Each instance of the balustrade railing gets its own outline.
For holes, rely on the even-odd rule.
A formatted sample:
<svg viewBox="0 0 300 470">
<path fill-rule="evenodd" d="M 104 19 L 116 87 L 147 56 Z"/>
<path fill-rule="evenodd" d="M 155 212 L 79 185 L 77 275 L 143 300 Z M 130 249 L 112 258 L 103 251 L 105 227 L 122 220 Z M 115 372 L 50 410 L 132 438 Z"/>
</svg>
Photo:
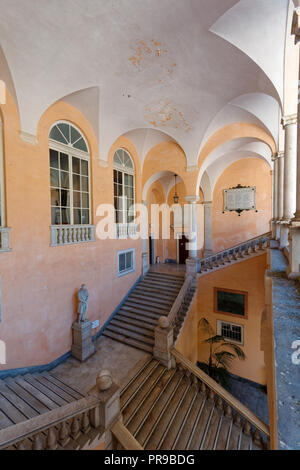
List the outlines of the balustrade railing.
<svg viewBox="0 0 300 470">
<path fill-rule="evenodd" d="M 120 239 L 126 239 L 130 237 L 136 237 L 138 234 L 138 225 L 136 224 L 116 224 L 116 237 Z"/>
<path fill-rule="evenodd" d="M 51 246 L 60 246 L 74 244 L 91 242 L 95 241 L 95 225 L 55 225 L 51 227 Z"/>
<path fill-rule="evenodd" d="M 199 379 L 210 394 L 216 395 L 219 402 L 219 406 L 223 408 L 227 417 L 231 417 L 234 423 L 243 428 L 244 432 L 249 434 L 252 433 L 256 445 L 263 448 L 268 447 L 269 443 L 268 442 L 270 435 L 269 427 L 250 410 L 200 369 L 174 348 L 172 348 L 171 353 L 177 363 L 190 373 Z M 262 437 L 260 433 L 264 434 Z"/>
<path fill-rule="evenodd" d="M 200 273 L 204 272 L 223 266 L 232 262 L 237 261 L 251 255 L 261 252 L 265 251 L 269 246 L 271 238 L 271 232 L 267 233 L 244 242 L 210 256 L 197 260 L 197 272 Z"/>
<path fill-rule="evenodd" d="M 4 227 L 0 227 L 0 252 L 5 252 L 10 251 L 10 228 Z"/>
</svg>

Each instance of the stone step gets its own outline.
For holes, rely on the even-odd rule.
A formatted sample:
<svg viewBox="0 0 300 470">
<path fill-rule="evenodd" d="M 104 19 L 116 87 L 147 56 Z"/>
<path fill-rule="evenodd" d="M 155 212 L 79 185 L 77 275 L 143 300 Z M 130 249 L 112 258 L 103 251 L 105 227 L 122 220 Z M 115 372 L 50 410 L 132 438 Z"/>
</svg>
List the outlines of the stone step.
<svg viewBox="0 0 300 470">
<path fill-rule="evenodd" d="M 152 360 L 145 365 L 135 376 L 129 383 L 122 392 L 120 398 L 121 408 L 121 412 L 130 400 L 134 399 L 140 388 L 144 383 L 146 379 L 150 376 L 154 369 L 158 367 L 159 364 L 158 361 L 152 359 Z"/>
<path fill-rule="evenodd" d="M 166 370 L 155 386 L 151 391 L 151 392 L 143 403 L 139 410 L 131 420 L 128 426 L 128 430 L 135 436 L 141 428 L 152 411 L 157 402 L 164 392 L 167 386 L 175 373 L 175 369 L 170 370 Z"/>
<path fill-rule="evenodd" d="M 176 391 L 183 378 L 182 373 L 177 371 L 174 375 L 156 404 L 156 405 L 143 425 L 139 430 L 135 436 L 139 443 L 145 448 L 145 447 L 153 432 L 159 419 L 165 408 Z"/>
<path fill-rule="evenodd" d="M 201 410 L 205 403 L 206 396 L 198 390 L 198 393 L 189 412 L 187 414 L 186 420 L 181 430 L 180 434 L 177 438 L 173 445 L 172 449 L 179 451 L 182 450 L 186 450 L 193 434 L 194 427 L 196 426 L 198 417 L 201 412 Z"/>
<path fill-rule="evenodd" d="M 157 321 L 153 321 L 153 323 L 149 323 L 143 319 L 142 319 L 136 315 L 135 315 L 133 319 L 120 312 L 114 317 L 114 318 L 119 321 L 133 325 L 134 325 L 141 328 L 147 329 L 153 332 L 155 327 L 156 327 L 158 322 Z"/>
<path fill-rule="evenodd" d="M 183 283 L 176 281 L 172 281 L 166 280 L 162 278 L 150 278 L 144 280 L 144 283 L 150 286 L 150 285 L 163 287 L 167 289 L 176 289 L 179 291 L 181 288 L 183 284 Z"/>
<path fill-rule="evenodd" d="M 158 367 L 153 370 L 151 374 L 144 382 L 140 387 L 137 393 L 132 401 L 124 408 L 122 413 L 124 422 L 127 427 L 137 412 L 138 413 L 144 402 L 147 398 L 152 392 L 152 390 L 165 372 L 165 368 L 159 363 Z"/>
<path fill-rule="evenodd" d="M 173 447 L 178 437 L 179 437 L 187 419 L 189 413 L 193 405 L 198 393 L 198 387 L 196 384 L 192 384 L 182 402 L 173 420 L 172 424 L 161 443 L 157 448 L 161 450 L 169 450 L 173 449 Z"/>
<path fill-rule="evenodd" d="M 122 310 L 128 310 L 132 312 L 139 313 L 145 312 L 144 313 L 144 315 L 150 314 L 150 316 L 155 315 L 166 315 L 170 312 L 166 309 L 162 309 L 157 307 L 149 306 L 145 305 L 140 301 L 132 299 L 131 301 L 127 300 L 125 304 L 122 306 Z"/>
<path fill-rule="evenodd" d="M 166 434 L 172 425 L 177 412 L 179 409 L 191 385 L 190 378 L 184 377 L 176 391 L 166 407 L 155 427 L 155 429 L 147 443 L 145 450 L 155 450 L 159 448 L 159 445 L 163 440 Z"/>
<path fill-rule="evenodd" d="M 103 333 L 103 335 L 108 337 L 116 341 L 135 347 L 144 351 L 152 353 L 153 351 L 153 347 L 148 344 L 147 344 L 142 341 L 135 339 L 131 337 L 125 336 L 106 329 Z"/>
<path fill-rule="evenodd" d="M 156 325 L 157 326 L 159 315 L 154 315 L 156 316 L 151 317 L 142 313 L 138 315 L 139 314 L 132 313 L 128 311 L 124 310 L 121 309 L 118 314 L 119 317 L 120 315 L 125 322 L 125 318 L 132 320 L 133 322 L 137 321 L 140 323 L 142 323 L 146 326 L 144 327 L 155 328 Z"/>
<path fill-rule="evenodd" d="M 165 300 L 174 302 L 177 296 L 177 294 L 169 294 L 165 292 L 165 290 L 160 288 L 154 289 L 150 287 L 143 287 L 137 286 L 134 292 L 143 294 L 144 293 L 147 295 L 153 296 L 154 298 L 165 299 Z"/>
<path fill-rule="evenodd" d="M 162 290 L 162 286 L 165 293 L 176 294 L 181 290 L 177 287 L 172 285 L 163 285 L 157 281 L 146 282 L 142 281 L 138 284 L 138 286 L 143 287 L 147 287 L 152 288 L 158 290 Z"/>
<path fill-rule="evenodd" d="M 147 337 L 142 334 L 136 333 L 128 329 L 123 328 L 125 327 L 120 327 L 110 323 L 107 327 L 105 331 L 107 330 L 120 335 L 124 336 L 125 338 L 129 338 L 134 339 L 153 346 L 155 341 L 151 338 L 147 336 Z"/>
<path fill-rule="evenodd" d="M 135 291 L 130 295 L 129 300 L 136 299 L 148 305 L 160 306 L 168 309 L 174 303 L 170 300 L 165 300 L 160 298 L 156 298 L 153 296 L 147 295 L 140 293 L 136 293 Z"/>
<path fill-rule="evenodd" d="M 140 328 L 139 326 L 135 325 L 122 321 L 122 319 L 118 318 L 118 314 L 112 321 L 111 319 L 110 325 L 113 325 L 119 328 L 121 328 L 127 331 L 131 331 L 135 333 L 144 337 L 154 338 L 154 329 L 152 329 Z"/>
<path fill-rule="evenodd" d="M 159 278 L 167 280 L 179 282 L 183 283 L 185 278 L 184 279 L 184 275 L 178 275 L 166 273 L 161 273 L 150 271 L 149 271 L 145 277 L 146 278 Z"/>
<path fill-rule="evenodd" d="M 203 439 L 210 422 L 214 408 L 215 404 L 213 398 L 208 398 L 205 403 L 205 406 L 202 408 L 201 413 L 198 417 L 197 425 L 195 426 L 192 438 L 188 446 L 188 450 L 199 450 Z"/>
</svg>

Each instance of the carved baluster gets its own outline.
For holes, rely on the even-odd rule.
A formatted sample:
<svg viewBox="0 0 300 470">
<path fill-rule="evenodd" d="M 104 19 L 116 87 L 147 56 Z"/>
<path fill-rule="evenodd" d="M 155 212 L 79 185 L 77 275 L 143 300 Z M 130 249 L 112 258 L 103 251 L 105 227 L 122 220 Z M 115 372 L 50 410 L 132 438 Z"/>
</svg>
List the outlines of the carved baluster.
<svg viewBox="0 0 300 470">
<path fill-rule="evenodd" d="M 60 427 L 59 434 L 58 443 L 59 441 L 60 446 L 64 447 L 68 444 L 70 440 L 70 435 L 69 437 L 70 432 L 69 428 L 66 422 L 64 422 L 66 421 L 62 422 Z"/>
<path fill-rule="evenodd" d="M 44 443 L 42 438 L 40 434 L 40 433 L 36 435 L 35 435 L 33 439 L 32 451 L 33 450 L 43 450 L 44 448 Z"/>
<path fill-rule="evenodd" d="M 90 426 L 89 413 L 87 412 L 86 411 L 83 415 L 81 425 L 81 430 L 82 430 L 84 434 L 86 434 L 90 431 L 91 427 Z"/>
<path fill-rule="evenodd" d="M 80 432 L 80 427 L 77 416 L 76 418 L 75 416 L 72 421 L 71 430 L 71 435 L 74 440 L 77 440 L 81 433 Z"/>
<path fill-rule="evenodd" d="M 215 394 L 212 389 L 209 390 L 208 399 L 210 400 L 214 400 Z"/>
<path fill-rule="evenodd" d="M 223 413 L 224 409 L 223 406 L 223 402 L 221 398 L 219 396 L 216 403 L 216 408 Z"/>
<path fill-rule="evenodd" d="M 258 251 L 262 251 L 264 250 L 263 245 L 263 238 L 259 238 L 258 247 Z"/>
<path fill-rule="evenodd" d="M 263 448 L 263 441 L 259 431 L 256 429 L 253 437 L 253 441 L 254 445 L 260 448 Z"/>
<path fill-rule="evenodd" d="M 17 444 L 17 450 L 26 450 L 26 448 L 24 442 L 25 441 L 21 441 L 21 442 Z"/>
<path fill-rule="evenodd" d="M 246 423 L 245 423 L 243 431 L 245 435 L 250 436 L 251 434 L 251 426 L 249 422 L 247 420 Z"/>
<path fill-rule="evenodd" d="M 206 394 L 206 387 L 204 383 L 202 382 L 200 386 L 200 393 L 202 394 Z"/>
<path fill-rule="evenodd" d="M 226 251 L 224 256 L 223 258 L 225 262 L 225 263 L 229 263 L 231 262 L 230 257 L 230 256 L 229 252 Z"/>
<path fill-rule="evenodd" d="M 250 250 L 249 252 L 250 246 L 250 245 L 248 242 L 246 245 L 246 250 L 245 248 L 244 254 L 245 256 L 249 256 L 250 254 Z"/>
<path fill-rule="evenodd" d="M 231 407 L 228 404 L 225 408 L 225 417 L 229 419 L 232 419 L 232 415 L 233 415 Z"/>
<path fill-rule="evenodd" d="M 63 230 L 61 226 L 59 229 L 59 234 L 58 241 L 60 245 L 63 244 Z"/>
<path fill-rule="evenodd" d="M 241 427 L 241 418 L 239 414 L 236 414 L 234 420 L 234 424 L 239 427 Z"/>
<path fill-rule="evenodd" d="M 49 429 L 47 439 L 46 446 L 47 450 L 56 450 L 57 448 L 57 437 L 55 429 L 53 427 Z"/>
</svg>

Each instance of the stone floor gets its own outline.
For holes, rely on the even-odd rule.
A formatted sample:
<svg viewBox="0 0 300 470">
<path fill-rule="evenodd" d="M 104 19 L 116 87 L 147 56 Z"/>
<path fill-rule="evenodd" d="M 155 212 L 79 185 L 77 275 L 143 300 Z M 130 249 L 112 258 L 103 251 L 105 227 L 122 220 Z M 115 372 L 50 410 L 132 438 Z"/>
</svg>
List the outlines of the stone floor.
<svg viewBox="0 0 300 470">
<path fill-rule="evenodd" d="M 165 273 L 163 274 L 185 275 L 186 269 L 186 265 L 182 265 L 173 263 L 165 263 L 163 264 L 159 264 L 151 265 L 150 267 L 150 271 L 154 272 Z"/>
<path fill-rule="evenodd" d="M 257 416 L 264 422 L 267 424 L 269 423 L 267 394 L 261 389 L 253 385 L 249 382 L 240 381 L 234 378 L 231 378 L 231 386 L 230 393 L 253 412 Z"/>
<path fill-rule="evenodd" d="M 64 382 L 80 391 L 81 393 L 86 394 L 95 384 L 96 378 L 100 370 L 104 369 L 108 369 L 112 372 L 113 379 L 117 384 L 121 386 L 129 381 L 130 377 L 130 373 L 136 366 L 139 362 L 143 362 L 149 355 L 144 352 L 102 336 L 96 342 L 96 353 L 85 362 L 81 363 L 72 357 L 51 371 L 54 374 Z"/>
</svg>

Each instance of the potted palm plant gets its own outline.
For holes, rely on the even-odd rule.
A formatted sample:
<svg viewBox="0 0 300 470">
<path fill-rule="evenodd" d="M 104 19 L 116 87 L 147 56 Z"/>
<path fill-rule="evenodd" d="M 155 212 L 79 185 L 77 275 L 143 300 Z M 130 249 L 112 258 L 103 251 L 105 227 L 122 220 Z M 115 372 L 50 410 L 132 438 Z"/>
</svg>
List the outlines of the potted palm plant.
<svg viewBox="0 0 300 470">
<path fill-rule="evenodd" d="M 197 362 L 197 366 L 203 370 L 208 375 L 225 388 L 230 389 L 230 373 L 229 371 L 233 360 L 237 358 L 240 360 L 245 360 L 246 356 L 244 352 L 236 343 L 228 341 L 222 335 L 217 335 L 210 323 L 206 318 L 202 318 L 199 323 L 199 328 L 202 333 L 209 337 L 201 343 L 209 345 L 209 357 L 207 361 L 203 362 Z"/>
</svg>

